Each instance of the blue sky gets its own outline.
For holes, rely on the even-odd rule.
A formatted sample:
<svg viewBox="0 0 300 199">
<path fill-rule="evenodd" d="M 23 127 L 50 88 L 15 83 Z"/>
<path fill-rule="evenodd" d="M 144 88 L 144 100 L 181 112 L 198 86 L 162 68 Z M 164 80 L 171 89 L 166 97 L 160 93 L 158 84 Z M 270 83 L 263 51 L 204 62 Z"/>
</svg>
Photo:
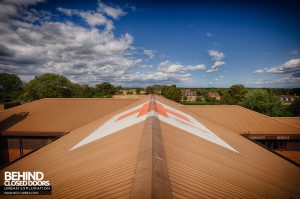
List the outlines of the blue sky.
<svg viewBox="0 0 300 199">
<path fill-rule="evenodd" d="M 1 1 L 0 22 L 3 28 L 0 32 L 0 71 L 15 73 L 21 76 L 24 81 L 28 81 L 35 76 L 47 72 L 53 72 L 65 75 L 73 81 L 83 84 L 94 84 L 107 81 L 117 85 L 130 86 L 144 86 L 154 84 L 176 84 L 183 87 L 228 87 L 239 82 L 249 87 L 300 87 L 300 44 L 299 3 L 295 1 L 241 1 L 195 1 L 128 1 L 49 1 L 38 0 L 17 2 L 11 0 Z"/>
</svg>

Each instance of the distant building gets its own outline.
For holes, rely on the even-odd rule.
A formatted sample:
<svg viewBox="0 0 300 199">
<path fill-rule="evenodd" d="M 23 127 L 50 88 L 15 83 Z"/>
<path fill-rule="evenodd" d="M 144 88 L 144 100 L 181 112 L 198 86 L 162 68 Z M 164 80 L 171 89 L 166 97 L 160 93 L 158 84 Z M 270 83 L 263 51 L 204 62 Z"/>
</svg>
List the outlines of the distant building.
<svg viewBox="0 0 300 199">
<path fill-rule="evenodd" d="M 182 101 L 196 101 L 197 95 L 196 91 L 192 91 L 191 89 L 186 89 L 182 90 Z"/>
<path fill-rule="evenodd" d="M 295 101 L 298 97 L 299 96 L 293 95 L 282 95 L 280 96 L 279 97 L 279 98 L 282 104 L 289 105 Z"/>
<path fill-rule="evenodd" d="M 219 93 L 215 92 L 209 92 L 208 95 L 210 98 L 215 98 L 216 100 L 220 100 L 221 99 L 221 95 L 220 97 Z"/>
<path fill-rule="evenodd" d="M 136 93 L 136 89 L 122 89 L 124 90 L 120 90 L 119 94 L 124 95 L 135 95 Z"/>
<path fill-rule="evenodd" d="M 127 89 L 127 95 L 136 95 L 136 89 Z"/>
<path fill-rule="evenodd" d="M 121 95 L 126 95 L 127 94 L 127 90 L 123 89 L 121 90 L 119 90 L 118 94 Z"/>
<path fill-rule="evenodd" d="M 140 95 L 145 95 L 146 93 L 147 92 L 143 89 L 141 90 L 140 91 Z"/>
<path fill-rule="evenodd" d="M 155 89 L 154 94 L 161 95 L 161 90 L 156 90 Z"/>
</svg>

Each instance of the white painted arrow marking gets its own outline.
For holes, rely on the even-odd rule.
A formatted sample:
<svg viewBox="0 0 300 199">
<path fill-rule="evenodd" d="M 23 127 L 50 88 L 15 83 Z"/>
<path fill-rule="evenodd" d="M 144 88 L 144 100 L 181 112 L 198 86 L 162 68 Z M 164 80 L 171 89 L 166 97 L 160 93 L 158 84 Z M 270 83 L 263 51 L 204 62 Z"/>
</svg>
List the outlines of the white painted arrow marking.
<svg viewBox="0 0 300 199">
<path fill-rule="evenodd" d="M 236 150 L 199 122 L 191 116 L 183 112 L 166 105 L 153 99 L 147 102 L 137 106 L 133 108 L 118 114 L 113 117 L 89 135 L 82 140 L 72 148 L 69 150 L 72 150 L 87 144 L 101 138 L 143 121 L 147 118 L 153 116 L 164 122 L 195 135 L 218 145 L 238 153 Z M 151 101 L 155 101 L 155 108 L 150 105 Z"/>
</svg>

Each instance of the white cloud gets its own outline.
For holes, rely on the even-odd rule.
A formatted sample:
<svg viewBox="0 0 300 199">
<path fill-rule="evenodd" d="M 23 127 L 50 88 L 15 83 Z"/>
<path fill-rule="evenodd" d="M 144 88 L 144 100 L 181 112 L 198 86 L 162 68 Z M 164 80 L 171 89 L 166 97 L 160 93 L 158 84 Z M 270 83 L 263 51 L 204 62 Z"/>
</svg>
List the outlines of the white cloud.
<svg viewBox="0 0 300 199">
<path fill-rule="evenodd" d="M 67 15 L 77 14 L 87 21 L 91 26 L 90 28 L 80 26 L 71 22 L 59 22 L 49 20 L 49 15 L 47 20 L 43 20 L 36 24 L 22 21 L 23 16 L 34 16 L 40 19 L 42 11 L 28 11 L 23 5 L 22 10 L 19 9 L 13 16 L 0 21 L 1 25 L 0 44 L 0 71 L 16 73 L 26 80 L 43 73 L 52 72 L 62 74 L 76 82 L 85 83 L 95 83 L 107 80 L 115 82 L 130 69 L 141 63 L 142 60 L 133 56 L 126 56 L 126 52 L 130 51 L 133 43 L 133 39 L 131 35 L 126 33 L 119 37 L 115 37 L 112 31 L 98 29 L 93 25 L 102 24 L 107 27 L 109 21 L 100 13 L 89 11 L 84 12 L 60 8 L 59 10 Z"/>
<path fill-rule="evenodd" d="M 122 16 L 126 14 L 126 12 L 124 12 L 121 8 L 109 6 L 103 3 L 99 2 L 99 4 L 98 11 L 107 15 L 108 16 L 112 17 L 113 19 L 117 19 Z"/>
<path fill-rule="evenodd" d="M 168 73 L 160 71 L 156 71 L 158 72 L 150 73 L 139 73 L 139 72 L 132 74 L 126 74 L 121 77 L 119 81 L 124 82 L 130 82 L 141 83 L 141 84 L 145 83 L 152 84 L 156 82 L 165 83 L 175 83 L 182 82 L 186 83 L 190 81 L 191 74 L 187 73 L 182 74 L 174 73 Z"/>
<path fill-rule="evenodd" d="M 58 7 L 57 10 L 66 15 L 70 16 L 75 15 L 73 14 L 78 11 L 75 10 L 62 8 L 63 7 Z"/>
<path fill-rule="evenodd" d="M 208 50 L 209 55 L 211 56 L 214 61 L 218 61 L 222 60 L 225 56 L 224 53 L 211 49 L 212 50 Z"/>
<path fill-rule="evenodd" d="M 169 73 L 184 73 L 182 72 L 187 71 L 203 70 L 205 69 L 205 65 L 201 64 L 200 65 L 196 65 L 192 66 L 192 65 L 185 66 L 177 63 L 173 63 L 168 60 L 164 61 L 159 64 L 158 71 Z"/>
<path fill-rule="evenodd" d="M 187 71 L 203 70 L 205 69 L 205 65 L 201 64 L 197 65 L 187 65 L 187 66 L 176 63 L 174 63 L 168 60 L 167 60 L 160 63 L 155 72 L 151 73 L 137 73 L 134 75 L 126 75 L 120 80 L 127 80 L 139 82 L 143 82 L 152 83 L 157 81 L 163 83 L 183 83 L 187 84 L 187 83 L 191 82 L 191 74 Z"/>
<path fill-rule="evenodd" d="M 199 65 L 192 66 L 188 66 L 184 67 L 184 70 L 188 70 L 192 71 L 199 70 L 203 70 L 207 67 L 203 64 L 197 64 Z"/>
<path fill-rule="evenodd" d="M 155 55 L 154 51 L 139 47 L 132 46 L 134 38 L 127 32 L 122 35 L 117 37 L 114 33 L 114 20 L 126 14 L 122 9 L 105 5 L 101 2 L 98 10 L 90 11 L 73 10 L 62 8 L 58 8 L 64 17 L 76 15 L 82 18 L 89 26 L 82 26 L 73 22 L 66 18 L 69 21 L 62 21 L 52 20 L 51 13 L 26 7 L 30 5 L 27 0 L 21 1 L 14 0 L 18 3 L 12 3 L 0 2 L 0 70 L 2 72 L 9 72 L 17 74 L 24 80 L 28 81 L 35 76 L 43 73 L 50 72 L 61 74 L 66 76 L 73 82 L 88 84 L 93 84 L 105 81 L 109 81 L 116 84 L 137 85 L 159 83 L 186 83 L 191 81 L 191 74 L 187 72 L 206 69 L 204 65 L 183 65 L 167 61 L 160 63 L 157 69 L 139 57 L 143 54 L 151 58 Z M 151 68 L 152 72 L 133 72 L 142 67 Z M 12 9 L 8 9 L 3 13 L 1 9 L 6 5 Z M 33 5 L 39 1 L 31 1 Z"/>
<path fill-rule="evenodd" d="M 210 55 L 212 59 L 212 60 L 216 62 L 210 67 L 212 68 L 210 68 L 205 72 L 213 72 L 218 71 L 218 70 L 221 66 L 225 64 L 225 62 L 224 61 L 220 61 L 225 57 L 224 53 L 211 49 L 212 50 L 208 50 L 209 57 Z"/>
<path fill-rule="evenodd" d="M 214 72 L 218 70 L 220 66 L 224 65 L 226 63 L 222 61 L 216 61 L 213 66 L 209 69 L 208 68 L 207 72 Z"/>
<path fill-rule="evenodd" d="M 207 37 L 212 37 L 214 35 L 212 33 L 208 32 L 206 34 Z"/>
<path fill-rule="evenodd" d="M 160 71 L 168 73 L 174 73 L 178 72 L 183 71 L 183 66 L 181 65 L 172 63 L 168 60 L 167 60 L 165 61 L 164 61 L 159 64 L 158 71 Z"/>
<path fill-rule="evenodd" d="M 291 83 L 300 82 L 300 59 L 291 59 L 282 64 L 278 66 L 268 68 L 258 69 L 253 73 L 263 73 L 276 74 L 280 76 L 275 79 L 265 80 L 260 80 L 252 82 L 252 83 L 259 84 L 274 84 L 287 83 Z"/>
<path fill-rule="evenodd" d="M 300 72 L 300 59 L 292 59 L 288 61 L 287 61 L 281 65 L 279 66 L 274 67 L 266 69 L 265 72 L 270 73 L 285 73 Z"/>
<path fill-rule="evenodd" d="M 265 71 L 262 69 L 258 69 L 253 72 L 255 73 L 263 73 Z"/>
<path fill-rule="evenodd" d="M 139 66 L 139 67 L 146 68 L 153 68 L 154 66 L 150 64 L 151 65 L 146 64 L 142 64 L 140 65 Z"/>
<path fill-rule="evenodd" d="M 106 29 L 108 31 L 112 31 L 110 30 L 114 29 L 113 22 L 105 17 L 104 14 L 105 13 L 90 11 L 82 11 L 70 9 L 65 9 L 60 7 L 56 9 L 67 16 L 77 15 L 79 16 L 84 20 L 85 20 L 87 24 L 88 24 L 92 27 L 100 25 L 103 25 Z"/>
<path fill-rule="evenodd" d="M 270 68 L 258 69 L 253 73 L 264 73 L 262 72 L 278 74 L 289 73 L 293 75 L 294 76 L 300 76 L 300 59 L 291 59 L 278 66 L 272 67 Z"/>
<path fill-rule="evenodd" d="M 28 7 L 28 6 L 37 4 L 37 3 L 45 1 L 46 0 L 2 0 L 4 1 L 0 1 L 0 19 L 5 19 L 11 16 L 13 16 L 17 14 L 17 13 L 20 9 Z"/>
<path fill-rule="evenodd" d="M 278 84 L 295 83 L 300 82 L 300 77 L 295 77 L 287 76 L 285 77 L 278 78 L 274 79 L 266 80 L 260 80 L 251 82 L 249 83 L 259 84 L 257 85 L 273 84 Z"/>
<path fill-rule="evenodd" d="M 80 16 L 84 19 L 85 19 L 87 23 L 91 26 L 101 25 L 105 25 L 106 26 L 108 30 L 110 30 L 114 27 L 112 27 L 112 22 L 105 17 L 101 14 L 100 13 L 96 13 L 82 12 L 84 13 L 80 13 Z"/>
<path fill-rule="evenodd" d="M 300 50 L 295 49 L 291 51 L 290 50 L 289 54 L 296 55 L 300 55 Z"/>
<path fill-rule="evenodd" d="M 151 59 L 154 58 L 155 54 L 153 50 L 146 49 L 142 52 L 146 55 Z"/>
</svg>

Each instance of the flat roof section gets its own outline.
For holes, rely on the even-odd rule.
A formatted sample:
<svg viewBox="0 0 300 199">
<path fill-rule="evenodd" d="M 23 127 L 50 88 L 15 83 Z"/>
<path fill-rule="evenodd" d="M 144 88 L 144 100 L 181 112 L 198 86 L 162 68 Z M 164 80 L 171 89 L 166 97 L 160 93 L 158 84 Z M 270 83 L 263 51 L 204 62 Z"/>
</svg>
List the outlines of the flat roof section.
<svg viewBox="0 0 300 199">
<path fill-rule="evenodd" d="M 95 120 L 105 115 L 128 105 L 137 101 L 133 99 L 122 100 L 120 99 L 78 98 L 46 98 L 28 103 L 6 110 L 0 112 L 0 131 L 5 135 L 22 135 L 26 136 L 31 135 L 48 135 L 52 133 L 58 133 L 62 134 L 65 132 L 69 132 Z"/>
<path fill-rule="evenodd" d="M 204 118 L 218 124 L 239 134 L 265 134 L 274 135 L 295 134 L 300 135 L 300 127 L 295 126 L 279 121 L 274 118 L 261 114 L 239 106 L 233 105 L 189 105 L 185 107 L 185 109 L 192 112 L 200 117 Z"/>
<path fill-rule="evenodd" d="M 272 117 L 275 118 L 275 119 L 280 121 L 282 122 L 290 124 L 300 128 L 300 117 Z"/>
</svg>

